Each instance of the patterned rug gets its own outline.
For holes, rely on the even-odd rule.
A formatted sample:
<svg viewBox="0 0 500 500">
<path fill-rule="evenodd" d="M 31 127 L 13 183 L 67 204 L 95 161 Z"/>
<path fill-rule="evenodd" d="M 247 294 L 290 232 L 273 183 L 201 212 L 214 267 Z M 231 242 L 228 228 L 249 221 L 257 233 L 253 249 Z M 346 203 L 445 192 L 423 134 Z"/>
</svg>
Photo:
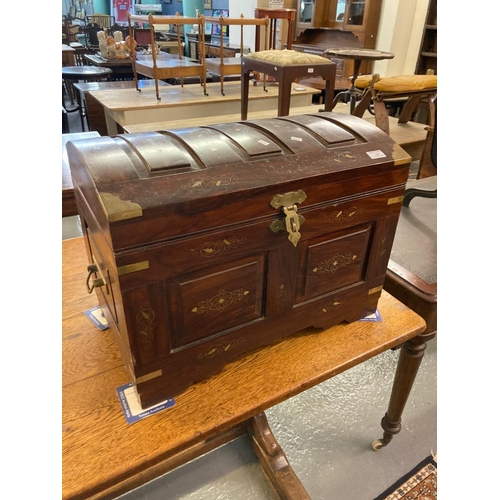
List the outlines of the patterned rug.
<svg viewBox="0 0 500 500">
<path fill-rule="evenodd" d="M 437 457 L 429 456 L 412 470 L 374 500 L 433 500 L 437 499 Z"/>
</svg>

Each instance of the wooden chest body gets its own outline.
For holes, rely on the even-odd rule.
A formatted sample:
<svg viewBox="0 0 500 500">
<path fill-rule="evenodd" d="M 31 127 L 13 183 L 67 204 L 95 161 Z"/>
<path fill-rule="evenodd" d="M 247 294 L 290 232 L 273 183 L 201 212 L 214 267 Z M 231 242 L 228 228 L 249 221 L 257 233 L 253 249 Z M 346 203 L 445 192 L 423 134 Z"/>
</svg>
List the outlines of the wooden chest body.
<svg viewBox="0 0 500 500">
<path fill-rule="evenodd" d="M 95 279 L 103 279 L 104 285 L 94 287 L 144 408 L 180 393 L 195 382 L 206 379 L 243 354 L 305 328 L 325 328 L 344 321 L 354 321 L 375 311 L 382 288 L 401 206 L 411 158 L 384 133 L 364 120 L 337 113 L 323 113 L 176 130 L 98 138 L 68 143 L 68 156 L 91 267 L 89 273 L 89 288 Z"/>
</svg>

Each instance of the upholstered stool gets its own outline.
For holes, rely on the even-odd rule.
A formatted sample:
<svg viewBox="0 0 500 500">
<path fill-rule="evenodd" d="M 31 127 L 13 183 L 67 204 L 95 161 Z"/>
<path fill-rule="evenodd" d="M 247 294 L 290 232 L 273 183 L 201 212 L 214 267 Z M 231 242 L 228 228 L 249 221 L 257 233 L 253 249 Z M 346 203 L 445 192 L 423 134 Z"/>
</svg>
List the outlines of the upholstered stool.
<svg viewBox="0 0 500 500">
<path fill-rule="evenodd" d="M 325 98 L 325 111 L 332 111 L 336 69 L 336 64 L 329 60 L 320 56 L 285 49 L 263 51 L 247 54 L 241 58 L 241 119 L 246 121 L 248 112 L 248 101 L 250 72 L 255 71 L 271 76 L 279 83 L 278 100 L 278 116 L 288 116 L 290 106 L 290 89 L 292 82 L 304 76 L 320 76 L 326 81 Z M 266 90 L 264 78 L 264 90 Z"/>
<path fill-rule="evenodd" d="M 405 75 L 381 78 L 377 74 L 373 75 L 363 75 L 358 77 L 355 82 L 356 89 L 364 89 L 364 93 L 353 112 L 354 116 L 362 117 L 364 113 L 368 108 L 371 102 L 373 102 L 376 125 L 389 135 L 389 125 L 387 109 L 385 105 L 384 101 L 397 98 L 406 98 L 407 100 L 403 107 L 397 123 L 408 123 L 417 107 L 423 98 L 428 99 L 430 109 L 429 116 L 434 116 L 432 109 L 432 102 L 437 93 L 437 76 L 432 74 L 422 75 Z M 433 126 L 433 122 L 428 124 Z"/>
</svg>

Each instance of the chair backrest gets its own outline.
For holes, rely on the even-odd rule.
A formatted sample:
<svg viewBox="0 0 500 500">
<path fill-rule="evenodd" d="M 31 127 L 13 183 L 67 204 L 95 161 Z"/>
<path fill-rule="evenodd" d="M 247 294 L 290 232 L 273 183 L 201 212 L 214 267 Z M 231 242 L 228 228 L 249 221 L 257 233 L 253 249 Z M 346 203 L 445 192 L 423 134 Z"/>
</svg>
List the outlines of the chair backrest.
<svg viewBox="0 0 500 500">
<path fill-rule="evenodd" d="M 114 24 L 115 24 L 115 20 L 114 16 L 107 15 L 103 14 L 92 14 L 94 15 L 87 16 L 87 22 L 92 24 L 96 24 L 100 26 L 102 28 L 108 29 L 109 28 Z"/>
<path fill-rule="evenodd" d="M 264 50 L 269 49 L 269 32 L 270 18 L 245 18 L 242 13 L 239 18 L 223 17 L 205 17 L 205 22 L 208 23 L 219 24 L 221 28 L 219 33 L 220 39 L 220 58 L 223 59 L 224 50 L 223 41 L 224 33 L 223 26 L 240 26 L 240 54 L 244 55 L 244 26 L 255 26 L 257 27 L 264 26 L 265 30 L 264 44 L 266 48 Z M 256 43 L 257 45 L 257 38 Z"/>
<path fill-rule="evenodd" d="M 99 41 L 97 35 L 98 32 L 103 31 L 102 27 L 97 24 L 87 24 L 84 29 L 85 38 L 86 46 L 89 48 L 99 48 Z"/>
<path fill-rule="evenodd" d="M 133 28 L 132 23 L 148 23 L 150 27 L 149 32 L 148 45 L 152 43 L 156 39 L 155 34 L 155 29 L 162 25 L 174 25 L 178 34 L 178 55 L 179 59 L 183 59 L 183 37 L 180 36 L 182 26 L 189 25 L 197 25 L 199 33 L 205 33 L 205 20 L 203 16 L 193 17 L 181 16 L 177 14 L 173 16 L 154 16 L 150 14 L 148 16 L 142 15 L 131 15 L 129 12 L 128 16 L 129 30 L 133 32 L 135 39 L 137 28 Z M 205 64 L 205 37 L 201 36 L 199 46 L 199 55 L 200 63 Z M 153 61 L 156 66 L 156 57 L 153 50 Z M 135 59 L 135 50 L 133 50 L 133 56 Z M 138 40 L 135 41 L 139 44 Z"/>
</svg>

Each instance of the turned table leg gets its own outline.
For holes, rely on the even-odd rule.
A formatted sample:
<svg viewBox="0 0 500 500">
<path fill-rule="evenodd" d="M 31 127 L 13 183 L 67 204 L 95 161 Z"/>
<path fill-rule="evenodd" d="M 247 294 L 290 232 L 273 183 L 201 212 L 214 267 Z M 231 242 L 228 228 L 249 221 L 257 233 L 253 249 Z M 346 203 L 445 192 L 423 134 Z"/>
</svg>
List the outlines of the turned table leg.
<svg viewBox="0 0 500 500">
<path fill-rule="evenodd" d="M 290 465 L 284 452 L 279 444 L 276 440 L 270 428 L 265 414 L 261 413 L 253 417 L 247 421 L 248 426 L 247 431 L 251 438 L 254 450 L 261 463 L 264 472 L 271 484 L 278 497 L 282 500 L 310 500 L 310 497 Z"/>
<path fill-rule="evenodd" d="M 384 417 L 382 418 L 381 425 L 384 431 L 383 438 L 372 443 L 373 450 L 377 450 L 388 445 L 394 435 L 400 432 L 401 428 L 401 417 L 417 374 L 426 348 L 426 342 L 431 339 L 434 335 L 421 334 L 405 342 L 401 350 L 392 390 L 388 409 Z"/>
</svg>

